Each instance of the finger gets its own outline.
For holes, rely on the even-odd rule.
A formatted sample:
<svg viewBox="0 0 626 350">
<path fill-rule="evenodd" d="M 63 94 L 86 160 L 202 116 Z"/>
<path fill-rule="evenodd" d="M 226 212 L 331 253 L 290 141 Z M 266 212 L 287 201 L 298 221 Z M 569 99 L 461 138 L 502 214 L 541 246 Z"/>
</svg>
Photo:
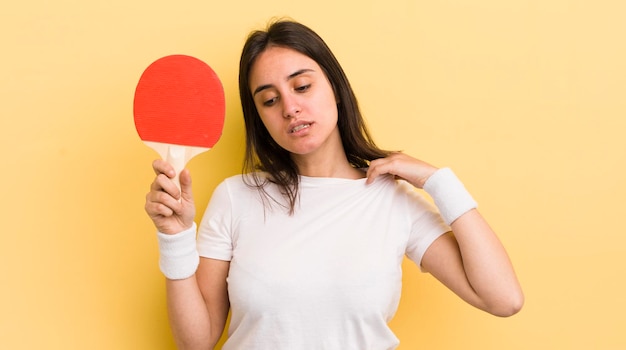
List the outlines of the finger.
<svg viewBox="0 0 626 350">
<path fill-rule="evenodd" d="M 367 185 L 372 183 L 376 177 L 377 176 L 374 171 L 372 167 L 370 165 L 370 167 L 366 173 L 366 183 Z"/>
<path fill-rule="evenodd" d="M 177 201 L 173 200 L 169 195 L 163 192 L 159 191 L 150 191 L 146 196 L 145 210 L 151 218 L 168 217 L 174 214 L 174 210 L 172 206 L 176 205 Z"/>
<path fill-rule="evenodd" d="M 181 198 L 184 200 L 191 202 L 193 201 L 192 185 L 192 181 L 190 173 L 191 172 L 187 169 L 183 169 L 179 175 L 180 186 L 181 190 Z"/>
<path fill-rule="evenodd" d="M 164 174 L 159 174 L 155 179 L 151 186 L 151 191 L 160 191 L 166 193 L 172 197 L 177 200 L 180 198 L 181 192 L 179 188 L 175 182 Z"/>
<path fill-rule="evenodd" d="M 146 197 L 146 200 L 149 202 L 162 204 L 172 209 L 172 210 L 176 210 L 179 202 L 177 197 L 173 196 L 169 193 L 162 190 L 160 191 L 150 191 Z"/>
<path fill-rule="evenodd" d="M 160 159 L 156 159 L 158 160 L 153 161 L 152 166 L 154 171 L 157 175 L 161 174 L 165 174 L 166 176 L 170 178 L 174 178 L 176 174 L 176 172 L 174 168 L 169 163 L 164 160 Z"/>
<path fill-rule="evenodd" d="M 150 186 L 150 191 L 159 191 L 168 192 L 168 189 L 171 189 L 171 185 L 168 184 L 172 182 L 172 181 L 169 177 L 164 174 L 158 174 L 153 181 Z"/>
<path fill-rule="evenodd" d="M 384 173 L 384 166 L 385 160 L 385 158 L 378 159 L 371 162 L 367 172 L 366 173 L 366 184 L 369 184 L 373 183 L 376 178 Z"/>
<path fill-rule="evenodd" d="M 170 217 L 175 213 L 172 209 L 161 203 L 150 202 L 146 202 L 145 209 L 149 217 L 153 219 L 153 220 L 165 217 Z"/>
<path fill-rule="evenodd" d="M 176 215 L 181 209 L 181 203 L 174 197 L 168 193 L 159 189 L 149 191 L 146 196 L 145 209 L 149 216 L 155 223 L 158 226 L 159 219 L 167 218 Z M 167 179 L 170 183 L 172 181 L 168 179 L 163 175 L 159 175 Z M 154 185 L 154 187 L 159 188 L 159 185 Z"/>
</svg>

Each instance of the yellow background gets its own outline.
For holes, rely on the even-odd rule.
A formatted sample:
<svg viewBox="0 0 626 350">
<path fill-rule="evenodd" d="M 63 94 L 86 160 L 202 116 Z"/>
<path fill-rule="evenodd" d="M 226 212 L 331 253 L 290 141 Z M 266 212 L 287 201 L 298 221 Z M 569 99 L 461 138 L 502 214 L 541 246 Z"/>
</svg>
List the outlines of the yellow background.
<svg viewBox="0 0 626 350">
<path fill-rule="evenodd" d="M 1 124 L 0 349 L 174 349 L 164 307 L 164 282 L 157 266 L 157 250 L 153 227 L 143 211 L 144 196 L 152 179 L 151 162 L 157 155 L 139 141 L 134 128 L 132 112 L 133 92 L 141 72 L 156 58 L 177 52 L 204 59 L 218 72 L 224 84 L 227 101 L 227 119 L 222 139 L 213 150 L 190 161 L 200 216 L 217 182 L 240 171 L 244 136 L 237 91 L 237 63 L 245 36 L 274 16 L 289 16 L 314 28 L 334 50 L 352 82 L 376 141 L 384 148 L 402 150 L 437 165 L 452 167 L 477 199 L 481 209 L 508 248 L 527 296 L 523 311 L 510 319 L 498 319 L 469 307 L 411 264 L 405 264 L 405 284 L 401 306 L 391 325 L 401 340 L 401 349 L 625 349 L 626 241 L 623 225 L 626 191 L 626 2 L 619 0 L 577 1 L 497 1 L 276 1 L 129 1 L 27 0 L 3 3 L 0 12 L 0 106 Z"/>
</svg>

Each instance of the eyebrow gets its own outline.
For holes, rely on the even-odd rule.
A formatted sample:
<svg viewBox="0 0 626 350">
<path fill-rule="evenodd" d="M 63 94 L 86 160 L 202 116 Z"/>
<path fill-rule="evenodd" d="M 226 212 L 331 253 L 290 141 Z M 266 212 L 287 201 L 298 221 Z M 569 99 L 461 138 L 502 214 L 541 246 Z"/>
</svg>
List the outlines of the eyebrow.
<svg viewBox="0 0 626 350">
<path fill-rule="evenodd" d="M 314 70 L 312 69 L 301 69 L 287 76 L 287 81 L 292 79 L 302 74 L 310 72 L 314 72 Z M 266 84 L 258 87 L 254 90 L 253 95 L 254 96 L 258 93 L 262 91 L 273 87 L 273 85 L 271 84 Z"/>
</svg>

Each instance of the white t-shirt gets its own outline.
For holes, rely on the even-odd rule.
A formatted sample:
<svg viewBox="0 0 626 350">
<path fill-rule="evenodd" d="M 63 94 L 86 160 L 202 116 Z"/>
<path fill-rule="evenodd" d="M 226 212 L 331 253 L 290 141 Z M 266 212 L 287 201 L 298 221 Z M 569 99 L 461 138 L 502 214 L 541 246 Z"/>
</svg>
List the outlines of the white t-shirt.
<svg viewBox="0 0 626 350">
<path fill-rule="evenodd" d="M 425 251 L 434 240 L 449 230 L 434 207 L 420 196 L 411 185 L 388 176 L 379 177 L 373 184 L 365 185 L 365 179 L 350 179 L 301 177 L 300 198 L 294 214 L 290 216 L 287 210 L 275 204 L 266 208 L 257 189 L 248 187 L 238 175 L 225 180 L 216 188 L 199 228 L 198 249 L 200 256 L 229 261 L 228 289 L 231 306 L 229 337 L 223 349 L 304 350 L 308 349 L 365 350 L 394 349 L 400 343 L 387 324 L 396 312 L 401 292 L 402 264 L 404 254 L 419 265 Z M 267 191 L 276 198 L 281 198 L 276 185 L 267 185 Z"/>
</svg>

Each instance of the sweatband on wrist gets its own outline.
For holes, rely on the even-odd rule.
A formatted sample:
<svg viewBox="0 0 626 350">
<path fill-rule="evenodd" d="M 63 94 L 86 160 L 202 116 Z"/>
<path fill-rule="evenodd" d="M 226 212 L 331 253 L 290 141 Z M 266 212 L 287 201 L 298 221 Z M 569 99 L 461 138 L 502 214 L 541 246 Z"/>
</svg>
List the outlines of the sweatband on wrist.
<svg viewBox="0 0 626 350">
<path fill-rule="evenodd" d="M 451 225 L 455 220 L 465 213 L 477 207 L 477 203 L 465 188 L 461 181 L 455 175 L 450 168 L 441 168 L 431 175 L 424 184 L 423 188 L 433 199 L 447 225 Z"/>
<path fill-rule="evenodd" d="M 199 255 L 196 246 L 196 224 L 194 223 L 191 228 L 176 234 L 165 234 L 157 231 L 157 235 L 160 255 L 159 262 L 159 266 L 161 271 L 168 279 L 175 280 L 185 279 L 194 275 L 199 264 Z"/>
</svg>

